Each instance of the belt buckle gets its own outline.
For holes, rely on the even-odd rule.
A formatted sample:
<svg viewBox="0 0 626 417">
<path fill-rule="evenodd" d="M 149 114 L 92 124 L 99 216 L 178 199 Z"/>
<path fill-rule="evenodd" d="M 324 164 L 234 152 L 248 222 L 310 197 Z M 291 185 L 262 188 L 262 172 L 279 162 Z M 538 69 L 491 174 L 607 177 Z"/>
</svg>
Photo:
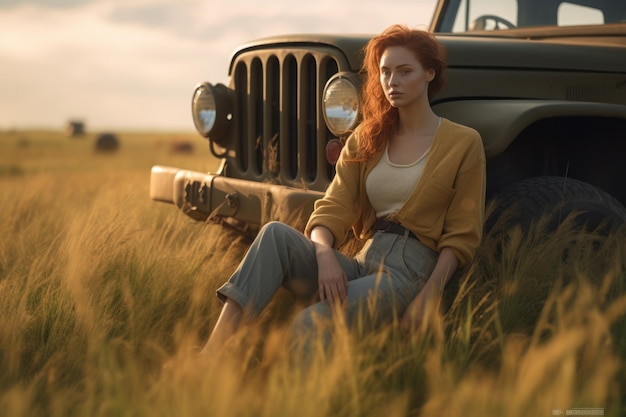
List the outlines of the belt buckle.
<svg viewBox="0 0 626 417">
<path fill-rule="evenodd" d="M 394 230 L 394 223 L 390 221 L 386 220 L 382 220 L 379 224 L 377 228 L 378 231 L 381 231 L 386 233 L 391 232 Z"/>
</svg>

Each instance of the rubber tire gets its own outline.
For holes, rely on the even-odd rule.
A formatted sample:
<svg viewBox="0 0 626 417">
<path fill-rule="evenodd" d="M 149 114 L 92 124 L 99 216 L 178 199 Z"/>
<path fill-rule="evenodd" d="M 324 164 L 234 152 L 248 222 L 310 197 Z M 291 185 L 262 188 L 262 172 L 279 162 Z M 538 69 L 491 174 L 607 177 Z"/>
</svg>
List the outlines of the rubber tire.
<svg viewBox="0 0 626 417">
<path fill-rule="evenodd" d="M 485 230 L 487 234 L 495 227 L 509 228 L 519 224 L 525 230 L 547 213 L 550 217 L 546 225 L 547 231 L 553 231 L 571 214 L 576 214 L 574 225 L 590 231 L 596 231 L 607 233 L 626 223 L 626 210 L 620 202 L 608 193 L 588 183 L 574 179 L 562 177 L 545 176 L 531 178 L 512 184 L 494 196 L 495 207 L 485 223 Z"/>
</svg>

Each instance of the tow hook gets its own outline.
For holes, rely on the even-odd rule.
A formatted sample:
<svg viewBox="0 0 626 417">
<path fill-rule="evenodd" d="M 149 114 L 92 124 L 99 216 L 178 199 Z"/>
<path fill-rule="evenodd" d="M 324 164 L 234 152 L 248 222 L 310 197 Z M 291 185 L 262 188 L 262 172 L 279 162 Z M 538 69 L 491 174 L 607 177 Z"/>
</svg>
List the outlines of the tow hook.
<svg viewBox="0 0 626 417">
<path fill-rule="evenodd" d="M 225 199 L 227 204 L 229 208 L 234 208 L 238 207 L 239 203 L 239 197 L 237 192 L 233 192 L 235 193 L 230 193 L 225 196 Z"/>
</svg>

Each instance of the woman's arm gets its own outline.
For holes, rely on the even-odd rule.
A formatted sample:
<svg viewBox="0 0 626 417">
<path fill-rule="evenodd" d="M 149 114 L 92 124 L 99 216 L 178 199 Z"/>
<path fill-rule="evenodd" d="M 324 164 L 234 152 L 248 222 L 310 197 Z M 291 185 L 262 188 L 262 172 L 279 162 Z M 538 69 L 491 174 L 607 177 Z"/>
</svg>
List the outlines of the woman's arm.
<svg viewBox="0 0 626 417">
<path fill-rule="evenodd" d="M 350 230 L 358 220 L 360 205 L 363 199 L 361 194 L 362 188 L 360 175 L 362 164 L 353 160 L 357 157 L 358 143 L 357 135 L 354 133 L 347 139 L 335 168 L 336 171 L 332 181 L 326 190 L 324 197 L 315 202 L 315 208 L 308 221 L 304 233 L 310 238 L 312 230 L 317 226 L 322 226 L 332 233 L 333 237 L 332 242 L 335 246 L 341 244 Z"/>
<path fill-rule="evenodd" d="M 452 250 L 448 246 L 441 250 L 436 264 L 428 280 L 420 292 L 411 303 L 403 315 L 401 325 L 406 328 L 414 329 L 420 326 L 422 322 L 429 313 L 439 306 L 445 285 L 450 278 L 457 270 L 459 262 Z"/>
<path fill-rule="evenodd" d="M 348 283 L 346 273 L 338 262 L 333 249 L 334 238 L 331 232 L 324 226 L 316 226 L 311 230 L 310 237 L 314 245 L 318 267 L 318 284 L 320 299 L 323 302 L 327 300 L 332 303 L 345 301 Z"/>
</svg>

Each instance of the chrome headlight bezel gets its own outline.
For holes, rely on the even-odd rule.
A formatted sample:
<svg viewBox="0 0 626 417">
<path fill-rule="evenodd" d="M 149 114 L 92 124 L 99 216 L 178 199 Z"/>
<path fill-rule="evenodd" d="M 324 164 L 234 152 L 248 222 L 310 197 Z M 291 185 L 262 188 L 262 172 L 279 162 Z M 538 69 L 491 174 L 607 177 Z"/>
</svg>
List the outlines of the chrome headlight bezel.
<svg viewBox="0 0 626 417">
<path fill-rule="evenodd" d="M 360 97 L 361 81 L 356 73 L 343 72 L 334 75 L 328 80 L 323 91 L 322 100 L 322 111 L 325 122 L 330 131 L 335 135 L 339 137 L 343 137 L 349 134 L 358 124 L 360 120 Z"/>
<path fill-rule="evenodd" d="M 204 137 L 220 145 L 224 145 L 228 138 L 228 132 L 233 118 L 232 107 L 231 90 L 222 84 L 213 85 L 207 82 L 204 82 L 197 85 L 192 96 L 192 112 L 193 120 L 196 130 Z"/>
</svg>

